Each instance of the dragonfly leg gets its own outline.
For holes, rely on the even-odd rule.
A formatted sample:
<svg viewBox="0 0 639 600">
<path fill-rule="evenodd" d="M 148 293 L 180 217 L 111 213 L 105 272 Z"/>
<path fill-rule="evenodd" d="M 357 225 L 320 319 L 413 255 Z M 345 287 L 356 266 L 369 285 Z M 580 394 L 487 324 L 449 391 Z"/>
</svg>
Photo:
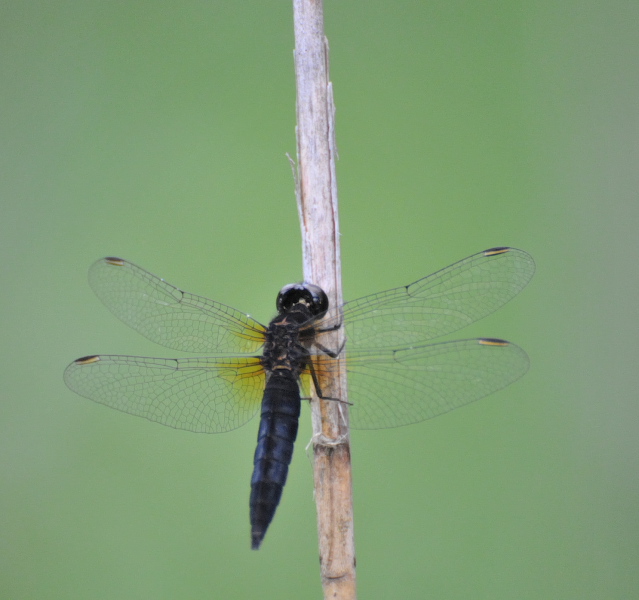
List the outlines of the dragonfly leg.
<svg viewBox="0 0 639 600">
<path fill-rule="evenodd" d="M 316 333 L 322 333 L 334 331 L 339 329 L 343 326 L 341 322 L 328 327 L 315 329 Z"/>
<path fill-rule="evenodd" d="M 338 358 L 342 352 L 345 346 L 345 342 L 344 340 L 337 351 L 333 351 L 329 349 L 320 343 L 314 340 L 313 346 L 314 345 L 325 354 L 332 358 Z"/>
<path fill-rule="evenodd" d="M 316 392 L 319 399 L 327 401 L 333 401 L 338 402 L 342 404 L 347 404 L 352 405 L 352 403 L 343 400 L 339 398 L 329 397 L 323 395 L 319 381 L 315 370 L 312 361 L 309 361 L 308 365 L 311 375 Z"/>
</svg>

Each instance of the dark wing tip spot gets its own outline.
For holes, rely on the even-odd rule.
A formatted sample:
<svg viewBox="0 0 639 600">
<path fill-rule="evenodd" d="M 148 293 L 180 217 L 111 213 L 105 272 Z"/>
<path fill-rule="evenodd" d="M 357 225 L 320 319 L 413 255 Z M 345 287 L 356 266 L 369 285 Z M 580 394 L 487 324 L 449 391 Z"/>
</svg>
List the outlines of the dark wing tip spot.
<svg viewBox="0 0 639 600">
<path fill-rule="evenodd" d="M 123 259 L 116 257 L 105 257 L 103 260 L 108 264 L 115 266 L 124 266 L 125 262 Z"/>
<path fill-rule="evenodd" d="M 477 340 L 480 345 L 497 346 L 509 346 L 510 344 L 508 341 L 496 338 L 482 338 Z"/>
<path fill-rule="evenodd" d="M 80 365 L 82 365 L 94 363 L 99 361 L 100 357 L 97 355 L 88 355 L 90 356 L 85 356 L 75 360 L 74 363 Z"/>
<path fill-rule="evenodd" d="M 509 247 L 496 247 L 485 250 L 484 253 L 483 251 L 484 256 L 492 256 L 505 253 L 511 250 L 511 248 Z"/>
</svg>

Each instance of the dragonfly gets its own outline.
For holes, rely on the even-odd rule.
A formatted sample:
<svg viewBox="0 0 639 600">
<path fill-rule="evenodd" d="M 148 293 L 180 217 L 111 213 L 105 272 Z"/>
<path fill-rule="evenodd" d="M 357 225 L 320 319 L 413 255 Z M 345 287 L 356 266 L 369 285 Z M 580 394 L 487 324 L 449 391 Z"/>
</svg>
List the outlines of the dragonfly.
<svg viewBox="0 0 639 600">
<path fill-rule="evenodd" d="M 98 297 L 115 316 L 149 340 L 174 350 L 206 355 L 192 358 L 156 358 L 116 355 L 90 355 L 75 360 L 65 369 L 64 380 L 71 390 L 98 403 L 178 429 L 207 433 L 219 433 L 237 429 L 261 412 L 250 494 L 251 548 L 259 549 L 279 503 L 291 463 L 303 396 L 307 398 L 312 386 L 321 399 L 341 401 L 323 396 L 319 381 L 342 365 L 346 367 L 352 429 L 378 429 L 402 426 L 426 420 L 473 402 L 513 383 L 530 368 L 527 354 L 515 344 L 495 337 L 426 343 L 452 333 L 494 312 L 520 292 L 532 278 L 536 266 L 530 254 L 512 247 L 497 247 L 479 252 L 415 282 L 350 301 L 331 311 L 324 290 L 310 283 L 290 284 L 281 289 L 276 300 L 277 314 L 267 327 L 243 312 L 213 300 L 187 293 L 132 263 L 118 257 L 101 258 L 89 268 L 89 283 Z M 327 333 L 343 327 L 345 347 L 332 349 L 322 342 Z"/>
</svg>

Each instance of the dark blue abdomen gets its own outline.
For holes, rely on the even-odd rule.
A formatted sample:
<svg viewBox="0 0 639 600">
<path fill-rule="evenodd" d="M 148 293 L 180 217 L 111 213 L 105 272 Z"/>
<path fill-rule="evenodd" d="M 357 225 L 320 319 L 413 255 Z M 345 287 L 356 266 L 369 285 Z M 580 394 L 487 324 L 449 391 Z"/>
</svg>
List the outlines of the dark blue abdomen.
<svg viewBox="0 0 639 600">
<path fill-rule="evenodd" d="M 258 549 L 277 508 L 287 476 L 297 434 L 301 403 L 298 383 L 289 369 L 273 371 L 267 383 L 263 397 L 257 447 L 254 458 L 254 468 L 251 482 L 250 513 L 252 544 L 252 549 Z"/>
</svg>

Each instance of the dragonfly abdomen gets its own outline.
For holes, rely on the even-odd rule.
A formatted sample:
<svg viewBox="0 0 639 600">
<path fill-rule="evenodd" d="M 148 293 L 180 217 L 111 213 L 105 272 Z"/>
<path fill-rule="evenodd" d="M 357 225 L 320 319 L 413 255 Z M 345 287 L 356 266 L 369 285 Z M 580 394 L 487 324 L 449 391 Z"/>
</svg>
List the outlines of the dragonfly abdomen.
<svg viewBox="0 0 639 600">
<path fill-rule="evenodd" d="M 298 430 L 301 403 L 298 383 L 290 370 L 276 370 L 271 375 L 267 383 L 263 397 L 257 447 L 254 458 L 254 467 L 251 483 L 250 510 L 252 549 L 258 549 L 279 503 L 286 480 Z"/>
</svg>

